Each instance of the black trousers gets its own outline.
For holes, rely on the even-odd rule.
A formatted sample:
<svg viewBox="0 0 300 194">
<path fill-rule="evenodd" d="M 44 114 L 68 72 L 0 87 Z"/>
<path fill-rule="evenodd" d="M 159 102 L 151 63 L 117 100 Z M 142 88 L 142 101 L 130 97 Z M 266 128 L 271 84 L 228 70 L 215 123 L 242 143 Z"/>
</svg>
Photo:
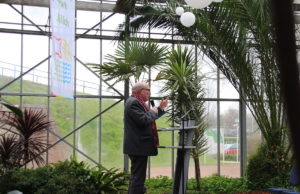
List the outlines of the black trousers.
<svg viewBox="0 0 300 194">
<path fill-rule="evenodd" d="M 145 193 L 146 189 L 145 190 L 144 183 L 146 178 L 146 174 L 147 166 L 148 156 L 139 156 L 129 155 L 129 157 L 131 161 L 131 173 L 130 182 L 129 186 L 128 191 L 129 194 L 141 194 Z"/>
</svg>

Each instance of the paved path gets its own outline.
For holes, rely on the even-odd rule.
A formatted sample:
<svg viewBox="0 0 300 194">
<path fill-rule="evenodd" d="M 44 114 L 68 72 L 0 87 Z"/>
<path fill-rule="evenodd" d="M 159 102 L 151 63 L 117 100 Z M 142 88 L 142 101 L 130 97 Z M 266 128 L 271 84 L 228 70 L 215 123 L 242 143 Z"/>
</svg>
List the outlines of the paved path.
<svg viewBox="0 0 300 194">
<path fill-rule="evenodd" d="M 231 177 L 240 177 L 240 168 L 239 164 L 230 164 L 226 165 L 222 165 L 221 168 L 221 175 Z M 166 176 L 171 177 L 171 167 L 152 167 L 150 173 L 152 178 L 153 177 L 162 176 Z M 214 175 L 212 174 L 217 174 L 217 166 L 215 165 L 204 165 L 200 167 L 201 173 L 201 177 L 208 177 Z M 194 167 L 190 166 L 189 171 L 189 178 L 194 178 L 195 176 L 195 174 Z"/>
</svg>

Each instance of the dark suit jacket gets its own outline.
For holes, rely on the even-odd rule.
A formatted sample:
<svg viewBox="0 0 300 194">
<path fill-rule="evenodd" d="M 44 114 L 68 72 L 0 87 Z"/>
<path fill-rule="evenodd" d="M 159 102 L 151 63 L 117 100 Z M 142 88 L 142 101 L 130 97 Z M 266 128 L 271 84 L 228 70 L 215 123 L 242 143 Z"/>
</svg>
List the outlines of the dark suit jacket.
<svg viewBox="0 0 300 194">
<path fill-rule="evenodd" d="M 158 107 L 158 114 L 151 110 L 147 111 L 145 107 L 134 97 L 129 97 L 125 104 L 124 117 L 124 146 L 123 152 L 129 155 L 152 156 L 157 155 L 157 149 L 154 145 L 154 139 L 152 133 L 152 122 L 162 116 L 165 112 Z"/>
</svg>

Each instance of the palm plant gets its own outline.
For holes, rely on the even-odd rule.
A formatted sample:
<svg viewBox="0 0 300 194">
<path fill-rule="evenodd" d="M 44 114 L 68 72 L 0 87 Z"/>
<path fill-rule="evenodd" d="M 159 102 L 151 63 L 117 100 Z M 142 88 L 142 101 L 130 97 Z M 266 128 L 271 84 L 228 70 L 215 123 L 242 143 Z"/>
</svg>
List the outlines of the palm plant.
<svg viewBox="0 0 300 194">
<path fill-rule="evenodd" d="M 107 55 L 106 58 L 109 61 L 102 64 L 89 64 L 93 68 L 95 72 L 105 76 L 107 80 L 115 80 L 114 84 L 118 82 L 123 81 L 132 77 L 134 78 L 135 82 L 139 80 L 143 72 L 147 72 L 151 68 L 155 68 L 165 62 L 168 50 L 166 46 L 160 46 L 155 42 L 151 42 L 146 40 L 140 39 L 133 39 L 130 41 L 125 41 L 120 43 L 115 51 L 114 55 Z"/>
<path fill-rule="evenodd" d="M 48 121 L 47 116 L 42 110 L 24 109 L 26 110 L 22 111 L 20 109 L 10 105 L 6 105 L 12 112 L 13 110 L 14 115 L 9 117 L 2 117 L 1 122 L 8 126 L 10 126 L 12 131 L 10 131 L 16 134 L 14 136 L 2 137 L 2 141 L 0 141 L 1 146 L 0 147 L 3 148 L 1 152 L 4 153 L 11 153 L 5 155 L 14 157 L 17 156 L 17 159 L 5 157 L 7 162 L 13 159 L 18 167 L 25 165 L 31 160 L 34 166 L 34 162 L 39 166 L 44 163 L 44 157 L 38 154 L 43 151 L 47 146 L 43 133 L 50 128 L 50 121 Z M 1 161 L 4 163 L 5 163 L 5 161 Z"/>
<path fill-rule="evenodd" d="M 18 143 L 16 135 L 1 135 L 0 138 L 0 175 L 5 172 L 6 169 L 10 169 L 16 167 L 18 167 L 19 162 L 19 158 L 17 154 Z"/>
<path fill-rule="evenodd" d="M 14 112 L 6 111 L 0 111 L 0 130 L 2 130 L 5 132 L 0 135 L 0 174 L 3 174 L 8 169 L 19 167 L 20 160 L 17 153 L 18 149 L 18 142 L 17 135 L 15 134 L 10 134 L 8 133 L 13 133 L 12 126 L 8 126 L 5 122 L 5 120 L 9 119 L 15 115 L 15 114 L 22 115 L 22 111 L 19 109 L 11 105 L 6 102 L 5 103 L 1 97 L 0 99 L 0 104 L 4 105 L 5 107 Z"/>
<path fill-rule="evenodd" d="M 163 92 L 168 92 L 172 100 L 174 108 L 174 111 L 169 114 L 170 119 L 175 119 L 179 125 L 180 123 L 180 119 L 183 114 L 191 108 L 195 109 L 194 115 L 189 115 L 189 117 L 195 118 L 195 122 L 198 127 L 195 131 L 195 134 L 193 140 L 193 146 L 196 146 L 196 148 L 192 150 L 192 157 L 194 161 L 195 167 L 195 172 L 197 183 L 198 190 L 200 187 L 200 164 L 199 157 L 206 152 L 207 148 L 206 146 L 207 140 L 204 133 L 207 128 L 207 123 L 205 117 L 205 111 L 203 98 L 204 92 L 201 86 L 201 82 L 202 78 L 197 74 L 197 67 L 195 62 L 193 59 L 192 52 L 186 48 L 183 50 L 179 45 L 177 49 L 172 51 L 168 58 L 168 63 L 158 75 L 156 79 L 162 79 L 167 81 L 162 89 Z"/>
<path fill-rule="evenodd" d="M 199 47 L 202 52 L 208 56 L 241 94 L 243 99 L 247 104 L 259 126 L 260 130 L 265 141 L 264 145 L 269 151 L 268 155 L 272 156 L 274 162 L 274 166 L 279 166 L 278 173 L 286 168 L 284 166 L 287 160 L 286 148 L 287 148 L 287 132 L 284 120 L 282 97 L 279 88 L 279 71 L 277 65 L 277 60 L 275 50 L 276 46 L 270 13 L 270 0 L 226 0 L 221 3 L 213 3 L 207 9 L 199 10 L 190 9 L 196 16 L 196 23 L 188 29 L 179 23 L 179 16 L 174 15 L 176 4 L 168 2 L 166 6 L 153 6 L 147 5 L 144 9 L 146 14 L 135 18 L 130 24 L 130 28 L 133 33 L 145 27 L 156 28 L 161 28 L 173 31 L 185 40 L 193 42 Z M 282 160 L 277 162 L 278 158 L 282 158 Z"/>
</svg>

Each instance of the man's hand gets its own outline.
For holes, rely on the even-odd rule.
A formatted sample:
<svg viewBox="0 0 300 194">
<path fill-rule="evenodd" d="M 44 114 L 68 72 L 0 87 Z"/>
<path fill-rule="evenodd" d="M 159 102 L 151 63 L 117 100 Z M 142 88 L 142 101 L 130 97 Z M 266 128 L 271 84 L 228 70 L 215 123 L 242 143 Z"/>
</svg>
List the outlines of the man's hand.
<svg viewBox="0 0 300 194">
<path fill-rule="evenodd" d="M 166 106 L 167 108 L 168 102 L 168 98 L 161 100 L 160 105 L 159 107 L 163 110 Z"/>
<path fill-rule="evenodd" d="M 157 107 L 152 107 L 152 110 L 156 113 L 158 113 L 158 111 Z"/>
</svg>

